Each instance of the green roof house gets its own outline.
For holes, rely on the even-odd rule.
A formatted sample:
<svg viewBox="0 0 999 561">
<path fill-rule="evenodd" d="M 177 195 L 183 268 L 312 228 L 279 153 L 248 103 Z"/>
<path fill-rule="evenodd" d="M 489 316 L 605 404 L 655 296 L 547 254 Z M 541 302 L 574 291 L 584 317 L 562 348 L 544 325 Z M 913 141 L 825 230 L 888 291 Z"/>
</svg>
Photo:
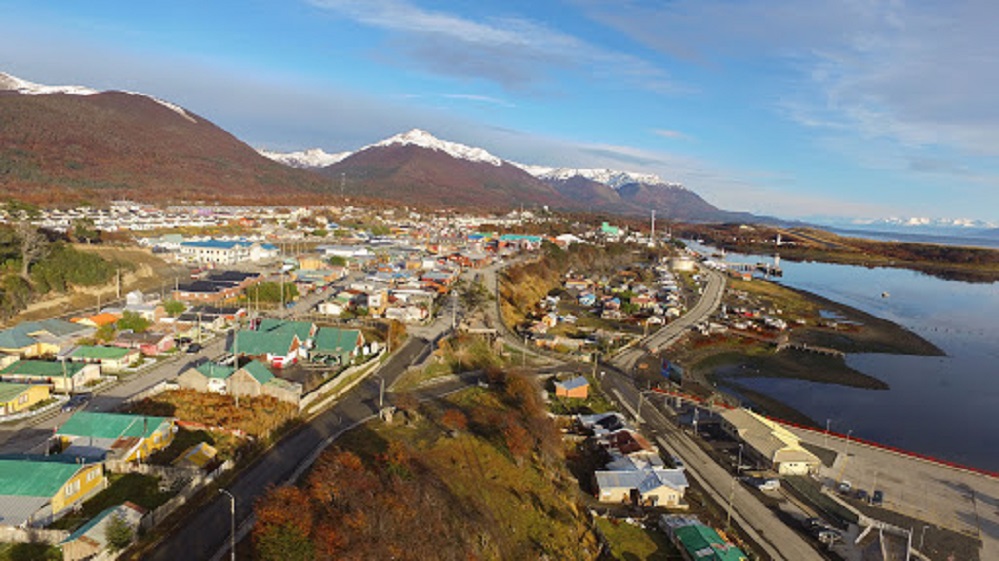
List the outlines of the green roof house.
<svg viewBox="0 0 999 561">
<path fill-rule="evenodd" d="M 100 380 L 100 365 L 76 362 L 62 361 L 20 360 L 0 370 L 0 380 L 7 382 L 24 383 L 32 384 L 37 383 L 45 383 L 50 385 L 55 391 L 69 393 L 83 390 L 89 382 Z"/>
<path fill-rule="evenodd" d="M 26 458 L 0 458 L 0 526 L 44 526 L 84 500 L 103 489 L 105 482 L 102 463 L 80 463 L 57 457 L 51 457 L 43 460 Z"/>
<path fill-rule="evenodd" d="M 63 454 L 70 456 L 94 459 L 103 459 L 107 457 L 129 461 L 142 459 L 152 453 L 169 445 L 173 438 L 174 419 L 170 418 L 128 414 L 81 411 L 75 414 L 56 430 L 56 436 L 63 444 Z"/>
<path fill-rule="evenodd" d="M 236 370 L 233 366 L 220 364 L 208 361 L 186 370 L 177 377 L 178 385 L 182 388 L 203 392 L 226 393 L 229 379 Z"/>
<path fill-rule="evenodd" d="M 313 322 L 284 320 L 272 318 L 263 318 L 260 323 L 257 329 L 258 332 L 276 333 L 294 333 L 303 344 L 305 344 L 312 339 L 318 329 Z"/>
<path fill-rule="evenodd" d="M 352 358 L 359 354 L 364 344 L 363 334 L 358 330 L 343 329 L 328 327 L 322 327 L 318 331 L 313 342 L 313 347 L 310 353 L 311 360 L 318 361 L 332 362 L 338 364 L 348 364 Z"/>
<path fill-rule="evenodd" d="M 675 541 L 687 558 L 699 561 L 747 561 L 747 556 L 739 548 L 724 540 L 715 529 L 701 524 L 692 524 L 674 529 Z"/>
<path fill-rule="evenodd" d="M 228 350 L 237 356 L 248 356 L 265 361 L 276 368 L 279 368 L 296 363 L 302 351 L 302 340 L 292 330 L 262 331 L 238 331 Z"/>
</svg>

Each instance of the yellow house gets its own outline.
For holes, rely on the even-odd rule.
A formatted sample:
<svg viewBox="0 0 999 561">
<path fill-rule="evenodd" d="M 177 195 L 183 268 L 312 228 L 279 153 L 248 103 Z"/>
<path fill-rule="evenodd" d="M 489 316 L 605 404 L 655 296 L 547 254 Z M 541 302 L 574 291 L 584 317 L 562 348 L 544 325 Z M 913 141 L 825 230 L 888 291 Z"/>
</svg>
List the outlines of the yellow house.
<svg viewBox="0 0 999 561">
<path fill-rule="evenodd" d="M 50 398 L 50 390 L 48 385 L 42 384 L 21 384 L 0 382 L 0 416 L 13 414 L 22 411 L 26 410 L 38 403 L 42 402 Z"/>
<path fill-rule="evenodd" d="M 101 459 L 113 459 L 129 461 L 141 461 L 156 452 L 169 446 L 174 436 L 174 419 L 141 415 L 79 411 L 57 429 L 55 437 L 60 440 L 64 455 L 96 460 Z"/>
<path fill-rule="evenodd" d="M 46 461 L 26 459 L 0 459 L 0 518 L 4 525 L 15 526 L 25 524 L 29 526 L 44 526 L 106 487 L 102 463 L 82 464 L 74 462 Z"/>
</svg>

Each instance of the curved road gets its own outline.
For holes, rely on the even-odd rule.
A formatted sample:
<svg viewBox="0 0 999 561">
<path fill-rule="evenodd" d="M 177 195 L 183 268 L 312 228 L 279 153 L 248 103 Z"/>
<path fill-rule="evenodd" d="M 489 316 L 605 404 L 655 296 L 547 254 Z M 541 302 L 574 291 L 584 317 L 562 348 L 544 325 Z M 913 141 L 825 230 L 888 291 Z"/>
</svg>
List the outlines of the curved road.
<svg viewBox="0 0 999 561">
<path fill-rule="evenodd" d="M 686 313 L 653 334 L 618 352 L 610 361 L 626 372 L 630 371 L 634 366 L 636 361 L 648 351 L 658 351 L 666 349 L 680 339 L 688 329 L 708 318 L 720 305 L 725 285 L 725 278 L 721 273 L 708 269 L 702 269 L 702 273 L 707 277 L 707 282 L 697 303 Z"/>
</svg>

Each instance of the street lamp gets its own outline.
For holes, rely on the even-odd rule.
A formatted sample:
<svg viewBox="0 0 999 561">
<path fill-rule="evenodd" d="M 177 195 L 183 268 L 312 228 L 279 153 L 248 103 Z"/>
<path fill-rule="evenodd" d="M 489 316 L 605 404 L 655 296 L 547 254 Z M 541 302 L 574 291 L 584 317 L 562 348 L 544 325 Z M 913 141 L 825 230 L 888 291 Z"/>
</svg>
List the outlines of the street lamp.
<svg viewBox="0 0 999 561">
<path fill-rule="evenodd" d="M 919 549 L 921 553 L 923 549 L 923 548 L 926 529 L 930 526 L 928 525 L 924 525 L 921 532 L 921 536 L 919 544 Z"/>
<path fill-rule="evenodd" d="M 741 476 L 742 459 L 743 449 L 743 443 L 739 443 L 738 447 L 738 451 L 737 472 L 737 476 Z"/>
<path fill-rule="evenodd" d="M 231 529 L 230 534 L 230 557 L 231 561 L 235 561 L 236 557 L 235 544 L 235 508 L 236 500 L 233 494 L 224 488 L 220 488 L 219 492 L 228 496 L 230 500 Z"/>
</svg>

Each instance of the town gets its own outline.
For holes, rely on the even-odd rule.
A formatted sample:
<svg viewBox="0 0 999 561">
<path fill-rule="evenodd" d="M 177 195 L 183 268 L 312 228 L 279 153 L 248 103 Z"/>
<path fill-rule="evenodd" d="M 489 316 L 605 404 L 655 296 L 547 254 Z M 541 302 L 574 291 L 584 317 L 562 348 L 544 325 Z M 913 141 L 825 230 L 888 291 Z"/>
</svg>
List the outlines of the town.
<svg viewBox="0 0 999 561">
<path fill-rule="evenodd" d="M 544 209 L 495 215 L 354 206 L 304 207 L 155 207 L 119 200 L 106 209 L 8 209 L 4 220 L 21 231 L 45 232 L 45 244 L 70 243 L 82 253 L 130 256 L 115 265 L 112 279 L 71 299 L 14 310 L 0 336 L 0 542 L 69 561 L 95 558 L 214 559 L 251 551 L 248 536 L 267 523 L 259 513 L 274 488 L 301 484 L 329 447 L 358 426 L 421 426 L 421 402 L 449 404 L 439 423 L 452 438 L 470 425 L 451 397 L 524 385 L 541 398 L 575 482 L 574 492 L 596 538 L 591 551 L 628 559 L 626 548 L 648 543 L 670 559 L 737 561 L 745 559 L 908 559 L 939 543 L 975 551 L 978 534 L 955 516 L 914 511 L 888 466 L 912 466 L 914 459 L 835 431 L 783 422 L 751 409 L 684 364 L 686 356 L 721 339 L 734 338 L 779 351 L 843 356 L 841 350 L 795 341 L 791 333 L 806 326 L 836 332 L 836 320 L 790 309 L 749 289 L 779 271 L 779 256 L 770 264 L 739 264 L 694 251 L 668 231 L 634 221 L 626 226 L 572 220 Z M 512 423 L 502 432 L 511 456 L 523 458 Z M 948 466 L 919 463 L 919 479 L 947 472 Z M 945 504 L 961 492 L 926 482 Z"/>
</svg>

